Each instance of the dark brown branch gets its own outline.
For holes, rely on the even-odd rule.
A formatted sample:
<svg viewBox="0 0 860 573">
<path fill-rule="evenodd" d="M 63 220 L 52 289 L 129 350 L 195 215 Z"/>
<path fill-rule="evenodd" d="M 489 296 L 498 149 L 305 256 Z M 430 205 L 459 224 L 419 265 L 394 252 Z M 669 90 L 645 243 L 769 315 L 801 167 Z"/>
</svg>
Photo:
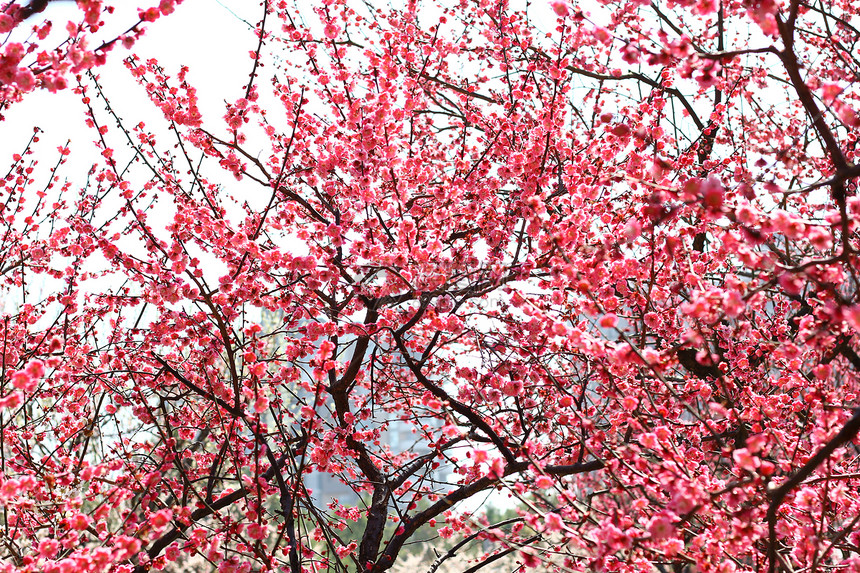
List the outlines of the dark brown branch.
<svg viewBox="0 0 860 573">
<path fill-rule="evenodd" d="M 223 400 L 191 382 L 168 363 L 153 352 L 152 356 L 163 368 L 181 383 L 199 395 L 213 402 L 235 417 L 242 419 L 244 414 L 239 408 L 231 406 Z"/>
<path fill-rule="evenodd" d="M 461 501 L 467 499 L 480 492 L 495 486 L 499 483 L 499 478 L 485 476 L 451 492 L 426 509 L 410 517 L 405 518 L 402 523 L 403 529 L 392 538 L 387 548 L 372 571 L 379 573 L 387 570 L 392 566 L 404 544 L 420 527 Z M 543 467 L 545 473 L 555 476 L 565 476 L 594 471 L 604 468 L 604 463 L 598 459 L 584 463 Z M 525 471 L 532 465 L 532 461 L 522 461 L 506 465 L 504 472 L 505 477 Z"/>
<path fill-rule="evenodd" d="M 800 469 L 796 474 L 770 493 L 771 501 L 767 509 L 768 532 L 769 532 L 767 553 L 768 557 L 768 573 L 775 573 L 778 559 L 776 528 L 779 508 L 790 491 L 799 485 L 815 471 L 836 449 L 849 442 L 860 432 L 860 408 L 857 408 L 852 416 L 839 432 Z"/>
<path fill-rule="evenodd" d="M 443 389 L 435 384 L 424 375 L 419 365 L 411 356 L 399 333 L 393 333 L 396 344 L 408 367 L 421 385 L 431 392 L 435 397 L 445 402 L 453 410 L 468 420 L 470 424 L 481 430 L 493 443 L 508 463 L 516 462 L 516 457 L 509 446 L 480 415 L 466 405 L 452 397 Z"/>
<path fill-rule="evenodd" d="M 150 559 L 154 558 L 173 542 L 181 536 L 183 532 L 193 524 L 244 498 L 252 492 L 245 486 L 207 505 L 192 512 L 188 525 L 175 526 L 170 531 L 154 541 L 146 552 Z M 287 455 L 283 455 L 277 461 L 277 465 L 269 468 L 261 477 L 266 481 L 270 481 L 281 468 L 287 460 Z M 146 573 L 149 569 L 148 565 L 139 564 L 134 568 L 134 573 Z"/>
<path fill-rule="evenodd" d="M 269 9 L 269 5 L 268 0 L 263 1 L 264 12 L 260 26 L 258 37 L 259 39 L 257 48 L 254 53 L 254 62 L 246 90 L 245 96 L 246 100 L 250 96 L 253 86 L 260 60 L 261 52 L 264 40 L 266 21 Z"/>
</svg>

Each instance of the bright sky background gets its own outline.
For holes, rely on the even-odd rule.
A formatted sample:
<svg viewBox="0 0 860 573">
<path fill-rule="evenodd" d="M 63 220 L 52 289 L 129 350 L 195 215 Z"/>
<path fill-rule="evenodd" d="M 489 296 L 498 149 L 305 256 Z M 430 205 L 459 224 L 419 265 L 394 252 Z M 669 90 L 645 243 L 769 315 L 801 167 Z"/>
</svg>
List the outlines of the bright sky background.
<svg viewBox="0 0 860 573">
<path fill-rule="evenodd" d="M 104 79 L 105 87 L 132 124 L 153 116 L 153 107 L 124 67 L 122 60 L 132 52 L 161 61 L 173 73 L 183 64 L 190 66 L 189 80 L 200 86 L 204 114 L 211 117 L 212 113 L 223 114 L 223 99 L 235 100 L 252 67 L 247 52 L 255 46 L 255 35 L 240 18 L 253 22 L 259 19 L 261 11 L 255 2 L 239 2 L 235 0 L 186 0 L 173 14 L 149 25 L 148 31 L 130 51 L 118 45 L 109 55 L 107 64 L 94 70 Z M 36 125 L 44 131 L 39 149 L 47 153 L 42 162 L 49 163 L 54 150 L 71 137 L 75 169 L 64 169 L 64 173 L 73 181 L 78 180 L 75 171 L 86 173 L 92 161 L 80 156 L 89 145 L 73 145 L 83 135 L 90 140 L 95 134 L 84 126 L 84 106 L 70 88 L 54 95 L 43 90 L 27 94 L 22 102 L 15 104 L 5 113 L 6 119 L 0 126 L 0 156 L 5 162 L 11 153 L 21 151 Z M 79 21 L 81 12 L 71 2 L 50 3 L 43 16 L 54 21 L 54 29 L 62 30 L 65 20 Z M 136 10 L 121 7 L 108 21 L 120 26 L 102 31 L 96 36 L 100 40 L 111 38 L 137 21 Z M 140 111 L 140 117 L 127 117 L 130 110 Z M 43 43 L 46 47 L 51 45 L 50 38 Z"/>
</svg>

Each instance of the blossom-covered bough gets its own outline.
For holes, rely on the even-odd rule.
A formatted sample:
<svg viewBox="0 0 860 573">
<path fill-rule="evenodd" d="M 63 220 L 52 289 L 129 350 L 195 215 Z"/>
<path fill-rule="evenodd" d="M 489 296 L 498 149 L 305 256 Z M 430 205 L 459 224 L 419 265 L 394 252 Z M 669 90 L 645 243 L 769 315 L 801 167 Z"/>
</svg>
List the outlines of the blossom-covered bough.
<svg viewBox="0 0 860 573">
<path fill-rule="evenodd" d="M 52 156 L 32 138 L 1 182 L 2 382 L 0 389 L 0 534 L 3 571 L 389 571 L 418 545 L 435 549 L 426 570 L 441 571 L 458 552 L 475 558 L 468 571 L 490 570 L 512 557 L 524 568 L 554 571 L 847 571 L 860 569 L 858 285 L 858 41 L 857 2 L 550 2 L 541 6 L 500 1 L 408 2 L 402 7 L 329 0 L 314 5 L 264 0 L 256 30 L 247 40 L 249 74 L 209 88 L 230 95 L 223 117 L 209 117 L 188 69 L 135 54 L 125 64 L 164 121 L 142 120 L 108 96 L 111 77 L 71 68 L 91 132 Z M 89 139 L 101 154 L 85 179 L 65 181 L 62 167 Z M 473 508 L 490 493 L 509 497 L 517 515 L 496 523 Z M 355 495 L 332 500 L 309 484 L 322 472 L 349 485 Z"/>
<path fill-rule="evenodd" d="M 145 25 L 173 12 L 181 0 L 161 0 L 158 6 L 144 6 L 137 10 L 138 19 L 134 21 L 121 33 L 97 42 L 93 39 L 106 24 L 115 27 L 117 18 L 113 17 L 117 3 L 100 0 L 74 0 L 80 11 L 80 20 L 68 20 L 63 28 L 67 33 L 52 45 L 57 33 L 52 34 L 56 18 L 48 6 L 56 0 L 32 0 L 28 2 L 0 2 L 0 34 L 4 35 L 0 49 L 0 114 L 24 95 L 40 88 L 55 93 L 68 87 L 70 77 L 104 64 L 110 51 L 119 43 L 128 48 L 145 32 Z"/>
</svg>

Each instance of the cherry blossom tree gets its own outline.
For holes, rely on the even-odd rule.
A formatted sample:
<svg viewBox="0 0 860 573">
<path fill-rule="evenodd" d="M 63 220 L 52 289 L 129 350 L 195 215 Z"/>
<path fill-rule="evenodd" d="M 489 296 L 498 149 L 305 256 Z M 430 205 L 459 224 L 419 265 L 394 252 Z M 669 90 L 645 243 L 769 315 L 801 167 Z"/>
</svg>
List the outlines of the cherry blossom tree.
<svg viewBox="0 0 860 573">
<path fill-rule="evenodd" d="M 108 95 L 112 78 L 72 63 L 71 46 L 49 69 L 72 75 L 98 156 L 85 178 L 70 181 L 61 174 L 80 137 L 53 157 L 33 137 L 14 158 L 2 184 L 2 366 L 0 436 L 3 571 L 183 571 L 196 559 L 209 571 L 388 571 L 418 542 L 436 549 L 430 572 L 474 546 L 481 552 L 467 571 L 490 570 L 505 560 L 546 571 L 860 571 L 860 403 L 857 194 L 859 4 L 850 0 L 814 3 L 767 0 L 548 2 L 544 5 L 488 0 L 393 5 L 327 0 L 316 5 L 264 0 L 251 34 L 231 41 L 250 54 L 247 76 L 223 79 L 234 89 L 221 117 L 210 117 L 186 67 L 172 69 L 142 53 L 128 56 L 125 67 L 158 112 L 158 121 L 143 121 Z M 517 515 L 497 521 L 469 509 L 492 493 L 510 498 Z M 308 483 L 318 473 L 333 476 L 356 492 L 351 499 L 328 499 Z M 396 430 L 412 437 L 395 444 L 385 437 Z"/>
</svg>

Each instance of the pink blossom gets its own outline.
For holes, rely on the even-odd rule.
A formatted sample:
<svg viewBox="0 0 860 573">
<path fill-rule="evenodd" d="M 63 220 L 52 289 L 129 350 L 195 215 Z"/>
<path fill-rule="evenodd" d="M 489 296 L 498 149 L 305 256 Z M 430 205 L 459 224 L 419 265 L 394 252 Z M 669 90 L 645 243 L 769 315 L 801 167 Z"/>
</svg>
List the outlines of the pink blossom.
<svg viewBox="0 0 860 573">
<path fill-rule="evenodd" d="M 639 439 L 640 444 L 647 448 L 651 449 L 655 449 L 659 447 L 659 443 L 655 434 L 650 432 L 642 435 Z"/>
<path fill-rule="evenodd" d="M 247 528 L 248 536 L 253 539 L 260 540 L 265 539 L 267 533 L 267 529 L 265 525 L 257 523 L 249 524 Z"/>
<path fill-rule="evenodd" d="M 719 211 L 723 205 L 724 189 L 721 183 L 715 177 L 710 177 L 702 184 L 701 191 L 703 198 L 703 203 L 706 209 L 710 211 Z"/>
<path fill-rule="evenodd" d="M 653 517 L 648 524 L 648 530 L 654 540 L 660 540 L 671 536 L 674 532 L 675 528 L 674 523 L 677 519 L 677 517 L 669 512 L 663 512 Z"/>
<path fill-rule="evenodd" d="M 554 481 L 549 476 L 545 475 L 539 475 L 535 480 L 535 484 L 537 488 L 544 489 L 551 489 L 554 485 Z"/>
<path fill-rule="evenodd" d="M 675 538 L 665 540 L 663 545 L 666 555 L 670 557 L 674 556 L 680 553 L 684 548 L 684 543 L 681 539 Z"/>
<path fill-rule="evenodd" d="M 253 411 L 259 414 L 265 412 L 269 405 L 269 399 L 263 395 L 259 395 L 255 400 L 253 406 Z"/>
<path fill-rule="evenodd" d="M 28 68 L 22 68 L 17 73 L 15 81 L 21 91 L 30 91 L 34 89 L 36 81 L 34 74 Z"/>
<path fill-rule="evenodd" d="M 443 295 L 437 299 L 436 307 L 436 311 L 443 314 L 451 311 L 454 307 L 454 299 L 449 295 Z"/>
<path fill-rule="evenodd" d="M 12 392 L 0 398 L 0 409 L 6 408 L 7 409 L 15 409 L 23 403 L 23 396 L 21 392 Z"/>
<path fill-rule="evenodd" d="M 488 475 L 495 479 L 499 479 L 504 476 L 504 472 L 505 466 L 504 461 L 500 458 L 496 458 L 491 462 Z"/>
<path fill-rule="evenodd" d="M 556 513 L 549 513 L 544 516 L 544 525 L 546 530 L 551 531 L 560 531 L 563 527 L 563 522 L 560 516 Z"/>
<path fill-rule="evenodd" d="M 52 539 L 45 539 L 39 543 L 38 549 L 40 557 L 47 559 L 51 559 L 55 557 L 59 549 L 60 545 L 56 540 Z"/>
<path fill-rule="evenodd" d="M 155 527 L 160 528 L 165 526 L 169 523 L 173 516 L 172 510 L 166 508 L 158 511 L 153 514 L 150 518 L 150 523 Z"/>
<path fill-rule="evenodd" d="M 567 2 L 563 0 L 553 0 L 549 3 L 551 7 L 556 14 L 556 15 L 563 18 L 569 16 L 570 12 L 569 6 Z"/>
<path fill-rule="evenodd" d="M 604 44 L 610 43 L 612 39 L 612 35 L 606 28 L 602 27 L 596 27 L 593 31 L 594 37 L 600 42 Z"/>
<path fill-rule="evenodd" d="M 540 559 L 532 552 L 527 550 L 519 551 L 519 556 L 523 563 L 526 568 L 536 568 L 540 567 L 541 563 Z"/>
<path fill-rule="evenodd" d="M 154 7 L 144 10 L 139 10 L 139 18 L 144 21 L 149 22 L 155 22 L 159 18 L 160 14 L 159 8 Z"/>
<path fill-rule="evenodd" d="M 41 378 L 44 374 L 45 366 L 43 361 L 37 359 L 29 362 L 25 368 L 26 373 L 33 378 Z"/>
<path fill-rule="evenodd" d="M 695 13 L 704 16 L 712 13 L 716 11 L 718 7 L 718 3 L 717 0 L 698 0 L 692 3 L 693 11 Z"/>
<path fill-rule="evenodd" d="M 79 530 L 83 530 L 88 528 L 92 522 L 92 518 L 87 515 L 81 514 L 79 513 L 69 518 L 69 525 L 72 529 Z"/>
<path fill-rule="evenodd" d="M 340 30 L 334 23 L 330 23 L 325 26 L 324 31 L 325 37 L 331 40 L 336 39 L 340 32 Z"/>
<path fill-rule="evenodd" d="M 16 23 L 15 19 L 11 16 L 7 14 L 0 14 L 0 34 L 5 34 L 11 31 L 15 27 Z"/>
<path fill-rule="evenodd" d="M 747 448 L 741 448 L 733 451 L 733 458 L 737 466 L 741 469 L 748 472 L 756 472 L 760 462 L 759 458 L 750 453 Z"/>
<path fill-rule="evenodd" d="M 11 378 L 12 386 L 25 392 L 32 392 L 37 387 L 37 380 L 31 377 L 29 373 L 25 371 L 18 371 L 13 374 Z"/>
</svg>

